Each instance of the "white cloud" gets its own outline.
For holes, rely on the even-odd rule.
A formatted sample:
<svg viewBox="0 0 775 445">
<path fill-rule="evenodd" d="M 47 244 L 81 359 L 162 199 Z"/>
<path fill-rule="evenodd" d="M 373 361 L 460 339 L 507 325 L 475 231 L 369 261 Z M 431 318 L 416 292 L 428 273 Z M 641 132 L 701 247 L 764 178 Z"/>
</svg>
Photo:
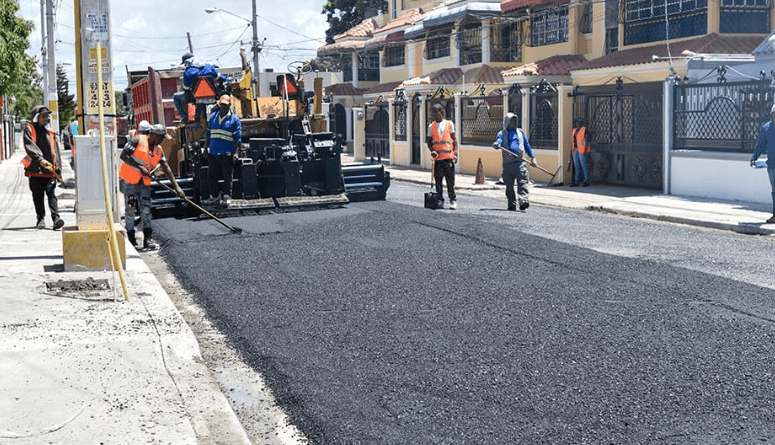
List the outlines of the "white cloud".
<svg viewBox="0 0 775 445">
<path fill-rule="evenodd" d="M 138 0 L 122 1 L 114 0 L 110 2 L 111 14 L 113 65 L 113 80 L 117 90 L 127 87 L 126 70 L 139 71 L 151 67 L 163 69 L 180 62 L 181 55 L 188 50 L 188 32 L 197 58 L 201 61 L 231 67 L 240 65 L 239 47 L 244 46 L 251 61 L 250 45 L 252 30 L 246 21 L 224 12 L 205 13 L 207 7 L 217 7 L 250 20 L 252 13 L 252 2 L 247 0 Z M 325 32 L 328 26 L 321 11 L 325 0 L 277 1 L 257 0 L 257 7 L 259 40 L 263 41 L 265 46 L 260 58 L 260 69 L 272 68 L 276 71 L 284 71 L 290 61 L 314 59 L 316 49 L 324 44 Z M 57 41 L 55 55 L 57 63 L 66 62 L 65 70 L 71 85 L 71 94 L 75 93 L 75 37 L 73 1 L 52 1 L 59 6 L 55 13 L 58 25 L 56 36 Z M 30 47 L 28 53 L 41 59 L 40 3 L 36 1 L 22 1 L 20 5 L 19 15 L 34 22 L 36 27 L 30 36 Z"/>
</svg>

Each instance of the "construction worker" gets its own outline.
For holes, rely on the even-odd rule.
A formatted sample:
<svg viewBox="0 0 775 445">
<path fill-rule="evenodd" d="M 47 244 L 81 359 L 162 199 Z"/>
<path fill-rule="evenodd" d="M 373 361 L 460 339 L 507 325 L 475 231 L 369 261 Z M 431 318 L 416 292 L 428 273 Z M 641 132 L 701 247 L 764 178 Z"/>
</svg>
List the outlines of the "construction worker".
<svg viewBox="0 0 775 445">
<path fill-rule="evenodd" d="M 503 165 L 502 178 L 506 186 L 506 193 L 509 211 L 516 211 L 518 201 L 520 210 L 525 211 L 529 206 L 529 192 L 528 187 L 529 173 L 525 163 L 529 158 L 532 166 L 537 166 L 532 149 L 523 130 L 517 127 L 517 116 L 509 112 L 503 118 L 503 128 L 498 134 L 493 146 L 497 150 L 502 150 L 502 161 Z M 517 193 L 515 194 L 514 184 L 516 179 L 517 185 Z"/>
<path fill-rule="evenodd" d="M 448 195 L 450 201 L 450 209 L 454 211 L 457 207 L 455 188 L 455 164 L 457 161 L 457 144 L 453 122 L 445 119 L 445 111 L 443 106 L 439 104 L 435 104 L 432 108 L 435 120 L 428 127 L 426 142 L 434 162 L 434 174 L 437 196 L 438 196 L 437 209 L 443 209 L 444 201 L 442 191 L 442 180 L 446 179 Z"/>
<path fill-rule="evenodd" d="M 754 151 L 750 160 L 750 166 L 755 166 L 757 160 L 763 152 L 768 156 L 766 161 L 768 177 L 771 185 L 771 193 L 773 205 L 773 216 L 766 220 L 766 223 L 775 223 L 775 104 L 771 109 L 771 120 L 764 124 L 760 132 Z"/>
<path fill-rule="evenodd" d="M 582 186 L 589 186 L 589 180 L 588 159 L 590 151 L 589 137 L 587 128 L 584 124 L 584 119 L 577 116 L 574 120 L 574 128 L 571 135 L 572 143 L 572 152 L 574 168 L 574 173 L 573 180 L 570 186 L 574 187 L 578 186 L 581 173 L 583 172 L 584 178 Z"/>
<path fill-rule="evenodd" d="M 54 230 L 60 229 L 64 225 L 64 221 L 60 217 L 58 209 L 58 199 L 55 192 L 58 177 L 61 181 L 61 158 L 56 133 L 48 128 L 50 113 L 49 109 L 42 105 L 33 107 L 31 114 L 33 119 L 25 128 L 23 135 L 23 141 L 26 155 L 21 161 L 25 169 L 25 174 L 29 179 L 29 187 L 32 193 L 37 220 L 36 229 L 45 229 L 45 215 L 44 194 L 48 199 L 48 205 L 53 223 Z"/>
<path fill-rule="evenodd" d="M 212 64 L 204 64 L 198 63 L 192 53 L 185 53 L 182 57 L 182 62 L 185 67 L 183 75 L 183 91 L 177 92 L 173 94 L 173 101 L 177 111 L 184 123 L 188 122 L 187 104 L 194 101 L 192 89 L 199 77 L 209 77 L 215 82 L 219 77 L 218 71 Z M 197 121 L 201 118 L 204 113 L 199 105 L 196 110 L 195 119 Z"/>
<path fill-rule="evenodd" d="M 224 94 L 218 99 L 218 111 L 211 114 L 205 134 L 205 147 L 208 147 L 208 181 L 210 198 L 205 200 L 204 204 L 208 205 L 221 204 L 228 207 L 232 193 L 233 172 L 235 155 L 241 144 L 241 120 L 231 111 L 231 96 Z M 220 178 L 224 181 L 223 198 L 221 201 L 219 183 Z"/>
<path fill-rule="evenodd" d="M 166 161 L 162 148 L 159 144 L 165 139 L 171 139 L 166 130 L 160 123 L 150 127 L 149 134 L 139 134 L 127 142 L 123 149 L 120 157 L 123 162 L 119 170 L 119 174 L 121 190 L 125 197 L 125 225 L 130 243 L 137 247 L 135 232 L 135 212 L 140 211 L 143 230 L 143 249 L 154 249 L 158 246 L 152 241 L 151 212 L 151 175 L 156 169 L 158 165 L 172 183 L 178 196 L 185 197 L 184 193 L 178 185 L 172 172 Z"/>
</svg>

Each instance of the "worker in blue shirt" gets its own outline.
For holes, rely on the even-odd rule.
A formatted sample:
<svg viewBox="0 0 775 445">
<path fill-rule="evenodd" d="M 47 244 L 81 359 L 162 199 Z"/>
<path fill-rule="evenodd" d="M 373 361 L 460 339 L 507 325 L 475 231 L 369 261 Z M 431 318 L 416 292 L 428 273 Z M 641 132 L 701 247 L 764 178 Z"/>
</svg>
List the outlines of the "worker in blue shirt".
<svg viewBox="0 0 775 445">
<path fill-rule="evenodd" d="M 196 61 L 193 54 L 189 53 L 185 53 L 182 57 L 182 62 L 185 67 L 183 75 L 183 91 L 177 92 L 173 94 L 173 101 L 178 113 L 181 117 L 182 122 L 187 122 L 188 113 L 187 112 L 187 104 L 194 101 L 192 89 L 199 77 L 211 77 L 214 83 L 219 76 L 218 70 L 212 64 L 201 64 Z M 197 107 L 195 118 L 198 121 L 203 113 L 201 107 Z"/>
<path fill-rule="evenodd" d="M 231 96 L 224 94 L 219 98 L 218 103 L 219 111 L 211 114 L 205 134 L 205 146 L 209 147 L 208 164 L 208 180 L 210 197 L 203 202 L 207 205 L 221 204 L 228 207 L 231 197 L 233 176 L 234 156 L 241 144 L 241 120 L 231 111 Z M 220 199 L 219 181 L 222 178 L 224 182 L 223 199 Z"/>
<path fill-rule="evenodd" d="M 493 148 L 502 150 L 502 160 L 503 164 L 502 179 L 506 186 L 506 194 L 508 201 L 508 210 L 517 211 L 517 194 L 519 203 L 519 209 L 523 211 L 529 207 L 529 193 L 528 189 L 529 175 L 525 162 L 530 161 L 532 166 L 536 166 L 533 151 L 523 130 L 517 127 L 517 115 L 508 112 L 503 118 L 503 128 L 498 134 L 496 140 L 493 144 Z M 517 193 L 515 194 L 514 185 L 516 179 L 517 185 Z"/>
<path fill-rule="evenodd" d="M 766 151 L 767 159 L 767 171 L 771 187 L 771 193 L 773 204 L 773 216 L 766 221 L 768 223 L 775 223 L 775 104 L 771 109 L 771 120 L 763 126 L 760 132 L 755 149 L 750 161 L 752 167 L 761 154 Z"/>
</svg>

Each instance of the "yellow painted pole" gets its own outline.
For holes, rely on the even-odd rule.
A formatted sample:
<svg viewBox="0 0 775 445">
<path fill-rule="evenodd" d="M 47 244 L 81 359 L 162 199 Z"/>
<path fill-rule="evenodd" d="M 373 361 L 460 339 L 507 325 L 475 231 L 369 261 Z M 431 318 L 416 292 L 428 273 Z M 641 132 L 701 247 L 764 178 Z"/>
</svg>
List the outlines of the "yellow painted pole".
<svg viewBox="0 0 775 445">
<path fill-rule="evenodd" d="M 108 223 L 108 238 L 112 262 L 118 271 L 125 298 L 125 302 L 129 300 L 129 296 L 119 251 L 117 240 L 117 234 L 114 228 L 114 224 L 111 207 L 110 192 L 104 130 L 104 116 L 102 80 L 102 51 L 101 42 L 98 40 L 96 49 L 97 67 L 97 85 L 100 147 L 102 163 L 103 183 Z"/>
</svg>

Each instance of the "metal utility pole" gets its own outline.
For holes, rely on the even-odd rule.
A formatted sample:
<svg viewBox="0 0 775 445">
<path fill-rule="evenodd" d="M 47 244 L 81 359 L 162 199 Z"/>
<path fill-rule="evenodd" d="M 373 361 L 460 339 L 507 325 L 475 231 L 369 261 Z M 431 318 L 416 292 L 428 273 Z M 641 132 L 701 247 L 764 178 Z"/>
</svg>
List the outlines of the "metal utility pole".
<svg viewBox="0 0 775 445">
<path fill-rule="evenodd" d="M 255 96 L 260 98 L 260 84 L 259 53 L 261 49 L 258 38 L 257 19 L 257 11 L 256 0 L 252 0 L 252 19 L 253 37 L 252 42 L 253 60 L 255 72 L 253 76 L 255 84 Z"/>
<path fill-rule="evenodd" d="M 51 129 L 59 134 L 58 97 L 56 70 L 55 55 L 54 16 L 52 0 L 46 0 L 46 26 L 48 62 L 47 61 L 48 82 L 45 94 L 44 102 L 47 102 L 47 106 L 51 112 Z"/>
<path fill-rule="evenodd" d="M 45 12 L 46 0 L 40 0 L 41 10 L 41 21 L 40 25 L 41 33 L 41 66 L 44 89 L 43 91 L 44 99 L 44 104 L 46 101 L 46 96 L 48 89 L 48 81 L 47 60 L 46 37 L 46 17 Z"/>
</svg>

